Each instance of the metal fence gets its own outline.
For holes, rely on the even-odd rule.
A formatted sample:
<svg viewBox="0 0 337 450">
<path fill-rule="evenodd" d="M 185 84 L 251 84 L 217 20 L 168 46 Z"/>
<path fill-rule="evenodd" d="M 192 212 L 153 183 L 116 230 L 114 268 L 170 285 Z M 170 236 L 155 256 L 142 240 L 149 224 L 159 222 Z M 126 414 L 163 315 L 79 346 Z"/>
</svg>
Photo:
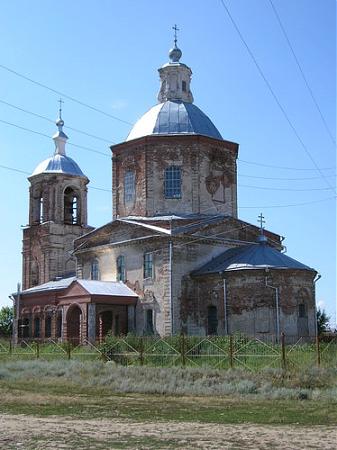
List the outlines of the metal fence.
<svg viewBox="0 0 337 450">
<path fill-rule="evenodd" d="M 50 340 L 44 343 L 22 341 L 19 345 L 13 346 L 10 342 L 0 341 L 0 360 L 17 359 L 41 359 L 45 360 L 66 359 L 93 360 L 102 359 L 106 361 L 113 361 L 117 364 L 129 366 L 182 367 L 199 367 L 224 369 L 237 368 L 252 370 L 261 370 L 265 368 L 301 369 L 307 367 L 337 367 L 337 337 L 333 336 L 326 340 L 316 338 L 308 339 L 308 337 L 295 340 L 288 336 L 282 335 L 279 342 L 273 342 L 272 338 L 265 341 L 259 338 L 249 338 L 239 335 L 219 337 L 198 337 L 181 335 L 166 338 L 154 337 L 138 337 L 134 336 L 120 337 L 108 336 L 102 345 L 94 345 L 86 341 L 81 345 L 63 344 Z"/>
</svg>

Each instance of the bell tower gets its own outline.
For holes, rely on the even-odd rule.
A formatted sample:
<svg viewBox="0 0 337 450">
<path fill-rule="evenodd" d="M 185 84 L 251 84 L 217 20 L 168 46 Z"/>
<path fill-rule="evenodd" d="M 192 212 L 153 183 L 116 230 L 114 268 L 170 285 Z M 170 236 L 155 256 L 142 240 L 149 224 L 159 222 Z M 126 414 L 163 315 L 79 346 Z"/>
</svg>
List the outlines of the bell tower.
<svg viewBox="0 0 337 450">
<path fill-rule="evenodd" d="M 65 147 L 68 138 L 63 129 L 64 123 L 60 109 L 56 123 L 58 130 L 53 137 L 55 145 L 55 151 L 53 156 L 40 163 L 28 179 L 30 183 L 29 196 L 29 223 L 23 231 L 23 289 L 27 289 L 36 285 L 42 284 L 58 277 L 67 277 L 75 274 L 75 260 L 71 254 L 74 239 L 91 230 L 87 223 L 87 185 L 90 181 L 83 173 L 75 161 L 66 155 Z"/>
</svg>

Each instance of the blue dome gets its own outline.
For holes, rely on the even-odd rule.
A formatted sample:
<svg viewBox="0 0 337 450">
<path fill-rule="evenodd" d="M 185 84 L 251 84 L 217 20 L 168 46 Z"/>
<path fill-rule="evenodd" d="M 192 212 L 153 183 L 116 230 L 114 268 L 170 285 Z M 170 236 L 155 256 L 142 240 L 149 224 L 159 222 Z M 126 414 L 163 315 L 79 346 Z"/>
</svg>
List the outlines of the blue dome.
<svg viewBox="0 0 337 450">
<path fill-rule="evenodd" d="M 126 140 L 128 141 L 150 135 L 194 134 L 206 136 L 222 140 L 222 136 L 209 118 L 198 107 L 193 104 L 188 102 L 167 100 L 163 103 L 158 104 L 153 107 L 140 118 L 133 127 Z"/>
<path fill-rule="evenodd" d="M 55 155 L 45 160 L 38 165 L 34 171 L 31 176 L 34 176 L 43 173 L 60 173 L 72 175 L 76 176 L 85 177 L 85 176 L 75 161 L 68 156 L 59 154 L 55 154 Z"/>
</svg>

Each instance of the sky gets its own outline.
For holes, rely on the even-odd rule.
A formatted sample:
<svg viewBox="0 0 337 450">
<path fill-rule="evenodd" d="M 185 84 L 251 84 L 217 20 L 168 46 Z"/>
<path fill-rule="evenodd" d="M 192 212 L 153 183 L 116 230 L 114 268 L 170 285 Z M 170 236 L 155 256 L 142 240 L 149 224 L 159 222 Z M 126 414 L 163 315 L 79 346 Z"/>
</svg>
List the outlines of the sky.
<svg viewBox="0 0 337 450">
<path fill-rule="evenodd" d="M 168 61 L 168 51 L 173 42 L 173 24 L 178 25 L 178 45 L 183 53 L 181 61 L 193 68 L 192 88 L 195 104 L 209 116 L 225 139 L 239 143 L 238 180 L 239 218 L 255 224 L 261 211 L 266 218 L 266 228 L 284 236 L 288 255 L 316 269 L 323 276 L 317 283 L 317 302 L 336 322 L 336 132 L 336 5 L 334 0 L 174 0 L 72 1 L 35 0 L 31 2 L 9 0 L 2 2 L 0 74 L 0 205 L 2 242 L 0 252 L 0 306 L 10 304 L 9 296 L 21 279 L 21 250 L 22 228 L 28 221 L 28 183 L 25 172 L 31 173 L 40 162 L 53 154 L 54 144 L 51 138 L 56 129 L 53 122 L 57 116 L 60 93 L 64 101 L 63 116 L 69 141 L 67 152 L 78 164 L 91 181 L 88 202 L 90 225 L 99 226 L 111 220 L 111 166 L 109 145 L 123 141 L 136 120 L 155 104 L 159 85 L 158 68 Z M 287 35 L 282 32 L 275 10 Z M 43 117 L 38 117 L 21 110 L 28 111 Z M 235 23 L 230 20 L 226 7 Z"/>
</svg>

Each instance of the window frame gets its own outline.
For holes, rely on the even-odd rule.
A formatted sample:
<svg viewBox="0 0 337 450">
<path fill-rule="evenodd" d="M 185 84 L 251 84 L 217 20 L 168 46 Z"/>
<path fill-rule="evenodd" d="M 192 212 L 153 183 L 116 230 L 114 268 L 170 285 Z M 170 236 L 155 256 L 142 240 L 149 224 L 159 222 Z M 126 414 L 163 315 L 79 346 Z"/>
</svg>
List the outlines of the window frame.
<svg viewBox="0 0 337 450">
<path fill-rule="evenodd" d="M 182 199 L 182 171 L 181 166 L 175 165 L 171 165 L 165 168 L 164 175 L 164 197 L 167 199 Z"/>
<path fill-rule="evenodd" d="M 124 204 L 133 204 L 135 201 L 136 193 L 135 172 L 132 170 L 126 170 L 124 173 Z"/>
<path fill-rule="evenodd" d="M 125 282 L 126 280 L 126 275 L 125 256 L 123 255 L 119 255 L 116 259 L 116 280 L 119 281 Z M 121 271 L 118 269 L 121 268 Z"/>
<path fill-rule="evenodd" d="M 97 258 L 96 258 L 91 261 L 90 270 L 90 279 L 95 281 L 99 281 L 100 279 L 100 273 L 99 262 Z"/>
<path fill-rule="evenodd" d="M 154 277 L 154 263 L 153 252 L 145 252 L 143 255 L 143 278 L 144 280 L 149 279 L 153 279 Z"/>
</svg>

